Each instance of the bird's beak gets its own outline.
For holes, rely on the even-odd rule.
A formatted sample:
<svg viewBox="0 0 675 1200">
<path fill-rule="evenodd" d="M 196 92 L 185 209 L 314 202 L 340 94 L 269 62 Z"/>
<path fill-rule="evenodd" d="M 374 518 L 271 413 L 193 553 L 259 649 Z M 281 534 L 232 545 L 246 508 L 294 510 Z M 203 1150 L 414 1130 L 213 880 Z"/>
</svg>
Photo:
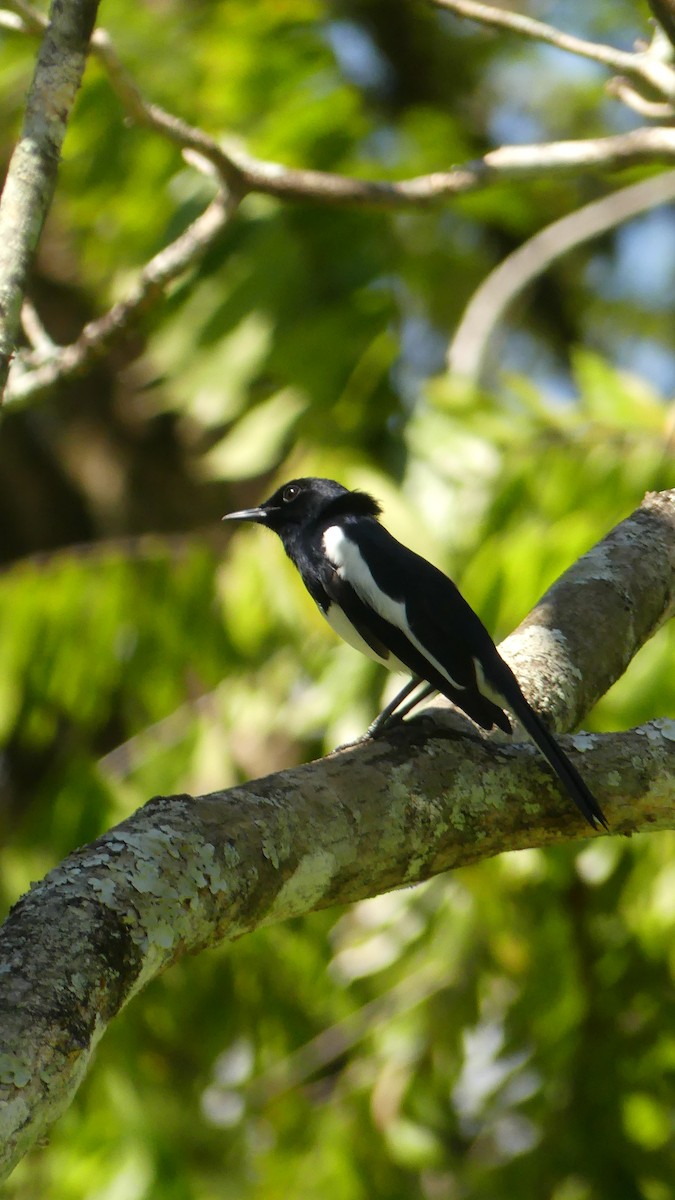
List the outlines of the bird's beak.
<svg viewBox="0 0 675 1200">
<path fill-rule="evenodd" d="M 249 521 L 261 523 L 266 523 L 268 515 L 266 508 L 262 507 L 258 507 L 237 511 L 223 516 L 222 520 L 230 520 Z"/>
</svg>

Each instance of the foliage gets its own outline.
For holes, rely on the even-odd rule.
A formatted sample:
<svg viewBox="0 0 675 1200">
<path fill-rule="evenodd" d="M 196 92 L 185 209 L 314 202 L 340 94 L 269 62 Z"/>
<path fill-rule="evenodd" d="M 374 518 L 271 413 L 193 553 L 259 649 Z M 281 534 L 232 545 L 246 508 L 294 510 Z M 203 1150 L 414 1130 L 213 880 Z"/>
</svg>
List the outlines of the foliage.
<svg viewBox="0 0 675 1200">
<path fill-rule="evenodd" d="M 639 503 L 644 491 L 672 486 L 673 419 L 663 393 L 675 385 L 671 307 L 675 236 L 672 215 L 646 218 L 554 266 L 509 331 L 503 358 L 510 370 L 479 396 L 441 375 L 446 343 L 477 283 L 513 246 L 600 190 L 602 182 L 552 178 L 536 185 L 503 184 L 439 208 L 394 214 L 249 198 L 220 242 L 135 333 L 85 375 L 25 408 L 7 408 L 0 429 L 0 746 L 1 891 L 4 907 L 63 856 L 158 792 L 213 790 L 319 753 L 359 733 L 378 707 L 384 683 L 377 667 L 332 642 L 277 544 L 262 531 L 221 529 L 219 515 L 268 494 L 280 479 L 321 473 L 373 491 L 384 503 L 388 528 L 451 572 L 497 637 L 505 635 L 563 569 Z M 6 1191 L 15 1200 L 278 1198 L 496 1198 L 530 1194 L 564 1200 L 668 1200 L 675 1171 L 672 1004 L 675 897 L 671 839 L 663 836 L 507 856 L 413 890 L 270 929 L 175 967 L 131 1005 L 102 1043 L 90 1076 L 49 1141 L 20 1164 Z M 239 137 L 260 157 L 360 176 L 398 178 L 472 158 L 494 141 L 578 136 L 620 128 L 626 113 L 601 98 L 602 74 L 552 52 L 450 20 L 417 3 L 232 0 L 227 4 L 113 2 L 102 13 L 122 58 L 149 97 L 217 136 Z M 126 290 L 135 271 L 199 212 L 209 187 L 156 133 L 126 125 L 102 68 L 92 62 L 68 135 L 57 198 L 41 248 L 32 293 L 51 335 L 64 342 Z M 675 711 L 672 631 L 662 630 L 588 719 L 589 728 L 620 728 Z M 627 45 L 645 28 L 633 4 L 549 5 L 579 32 Z M 20 118 L 15 95 L 32 70 L 29 42 L 6 34 L 2 58 L 4 154 Z"/>
</svg>

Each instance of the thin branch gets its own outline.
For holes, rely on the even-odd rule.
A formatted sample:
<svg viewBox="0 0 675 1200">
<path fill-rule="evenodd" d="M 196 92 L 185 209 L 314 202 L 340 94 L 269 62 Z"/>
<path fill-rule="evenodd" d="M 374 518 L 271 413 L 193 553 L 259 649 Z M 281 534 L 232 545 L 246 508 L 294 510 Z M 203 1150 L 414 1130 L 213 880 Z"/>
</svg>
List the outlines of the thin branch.
<svg viewBox="0 0 675 1200">
<path fill-rule="evenodd" d="M 675 160 L 675 129 L 645 127 L 625 134 L 590 139 L 506 146 L 487 152 L 483 158 L 450 169 L 395 182 L 356 180 L 325 172 L 290 168 L 252 158 L 239 150 L 230 151 L 229 157 L 239 169 L 246 191 L 267 193 L 284 199 L 311 200 L 329 204 L 371 206 L 395 209 L 428 205 L 451 196 L 478 190 L 499 179 L 543 178 L 553 173 L 574 173 L 580 168 L 597 170 L 622 168 L 641 163 Z"/>
<path fill-rule="evenodd" d="M 41 36 L 47 29 L 49 22 L 46 16 L 25 0 L 4 0 L 3 9 L 15 13 L 21 22 L 22 31 L 34 35 Z"/>
<path fill-rule="evenodd" d="M 589 170 L 620 169 L 641 163 L 655 163 L 659 161 L 675 161 L 675 129 L 643 127 L 624 134 L 588 139 L 501 147 L 487 153 L 481 162 L 497 177 L 509 179 L 522 178 L 542 178 L 554 173 L 569 173 L 584 169 Z"/>
<path fill-rule="evenodd" d="M 50 20 L 40 48 L 28 97 L 22 133 L 11 158 L 0 204 L 0 398 L 3 392 L 19 332 L 20 313 L 32 260 L 54 192 L 61 149 L 69 116 L 80 84 L 86 61 L 89 41 L 98 9 L 98 0 L 72 0 L 67 5 L 54 0 L 50 12 Z"/>
<path fill-rule="evenodd" d="M 56 344 L 47 332 L 33 303 L 27 297 L 23 303 L 21 314 L 21 322 L 24 333 L 31 347 L 39 356 L 44 357 L 53 353 L 57 348 Z"/>
<path fill-rule="evenodd" d="M 292 168 L 252 157 L 238 148 L 225 148 L 209 135 L 145 99 L 126 67 L 122 64 L 107 31 L 97 28 L 92 38 L 92 51 L 101 59 L 129 117 L 161 133 L 179 147 L 197 152 L 211 162 L 239 197 L 251 191 L 288 199 L 344 206 L 369 206 L 392 210 L 432 204 L 452 196 L 480 189 L 500 178 L 539 178 L 552 172 L 573 172 L 579 169 L 614 169 L 646 162 L 675 160 L 675 130 L 644 128 L 620 135 L 576 141 L 500 147 L 487 153 L 483 158 L 448 169 L 394 182 L 379 180 L 352 179 L 335 173 Z M 32 11 L 30 32 L 43 27 L 40 15 L 22 0 L 9 0 L 9 5 L 24 13 Z M 609 51 L 620 56 L 613 64 L 630 74 L 627 64 L 641 56 Z M 471 6 L 506 16 L 513 15 L 481 5 Z"/>
<path fill-rule="evenodd" d="M 224 182 L 230 199 L 225 207 L 218 200 L 178 239 L 147 264 L 131 294 L 107 313 L 88 324 L 76 341 L 49 354 L 45 347 L 21 356 L 12 371 L 6 400 L 15 402 L 41 395 L 58 381 L 82 370 L 152 304 L 161 299 L 165 285 L 192 264 L 214 240 L 237 204 L 250 191 L 288 199 L 340 206 L 367 206 L 393 210 L 431 205 L 452 196 L 483 188 L 497 181 L 539 177 L 585 170 L 617 169 L 644 162 L 675 161 L 675 128 L 646 128 L 605 138 L 496 148 L 477 161 L 397 182 L 352 179 L 328 172 L 290 168 L 253 158 L 238 149 L 225 149 L 209 135 L 145 99 L 130 74 L 122 64 L 106 31 L 97 29 L 91 37 L 91 50 L 100 58 L 129 116 L 167 137 L 185 153 L 207 161 Z M 636 75 L 635 62 L 645 56 L 628 55 L 563 35 L 538 22 L 486 6 L 458 0 L 454 11 L 550 41 L 576 52 L 599 55 L 606 64 Z M 46 19 L 25 0 L 7 0 L 8 7 L 18 16 L 26 32 L 33 34 L 45 31 Z M 25 281 L 23 276 L 14 294 L 19 304 Z"/>
<path fill-rule="evenodd" d="M 489 344 L 499 326 L 518 297 L 554 262 L 579 245 L 656 206 L 675 200 L 675 170 L 659 176 L 634 184 L 588 204 L 547 226 L 512 253 L 491 272 L 475 292 L 466 308 L 448 350 L 447 361 L 450 372 L 476 385 L 484 381 L 488 363 Z"/>
<path fill-rule="evenodd" d="M 235 167 L 237 183 L 227 202 L 217 200 L 176 242 L 162 251 L 144 268 L 132 293 L 107 313 L 86 325 L 77 340 L 43 361 L 33 356 L 22 356 L 14 364 L 6 394 L 6 403 L 25 401 L 44 393 L 58 381 L 80 372 L 138 317 L 162 297 L 165 285 L 193 264 L 217 237 L 246 191 L 260 192 L 290 200 L 312 200 L 319 203 L 384 207 L 395 209 L 428 205 L 445 197 L 482 188 L 496 179 L 535 178 L 554 173 L 573 173 L 581 167 L 594 169 L 624 167 L 642 162 L 651 163 L 660 158 L 675 160 L 675 129 L 644 128 L 627 134 L 578 142 L 564 142 L 525 146 L 503 147 L 487 153 L 481 161 L 460 168 L 393 183 L 354 180 L 324 172 L 286 168 L 250 158 L 238 151 L 226 160 Z M 213 143 L 206 159 L 216 166 L 223 151 Z M 195 139 L 189 138 L 189 146 L 194 149 Z M 200 142 L 200 156 L 205 149 Z"/>
<path fill-rule="evenodd" d="M 618 99 L 628 107 L 643 117 L 650 120 L 665 121 L 671 120 L 675 115 L 675 107 L 672 103 L 649 100 L 640 92 L 636 90 L 625 78 L 615 77 L 607 83 L 607 92 Z"/>
<path fill-rule="evenodd" d="M 469 19 L 492 28 L 505 29 L 520 36 L 548 44 L 559 49 L 596 62 L 647 84 L 668 99 L 675 99 L 675 71 L 659 57 L 649 53 L 649 49 L 636 53 L 621 51 L 605 44 L 592 42 L 567 34 L 556 28 L 533 18 L 472 0 L 430 0 L 434 5 L 450 11 L 457 16 Z"/>
</svg>

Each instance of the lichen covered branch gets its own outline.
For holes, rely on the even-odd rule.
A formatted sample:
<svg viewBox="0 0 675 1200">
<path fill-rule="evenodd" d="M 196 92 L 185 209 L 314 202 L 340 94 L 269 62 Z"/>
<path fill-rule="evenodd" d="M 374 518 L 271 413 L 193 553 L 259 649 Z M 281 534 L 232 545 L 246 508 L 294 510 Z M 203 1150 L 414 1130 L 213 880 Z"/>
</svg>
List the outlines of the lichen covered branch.
<svg viewBox="0 0 675 1200">
<path fill-rule="evenodd" d="M 6 1173 L 67 1106 L 107 1025 L 142 986 L 181 956 L 270 923 L 332 905 L 350 902 L 509 850 L 592 835 L 531 745 L 498 745 L 466 723 L 463 737 L 423 720 L 380 739 L 341 750 L 319 761 L 213 795 L 159 797 L 94 843 L 73 854 L 17 903 L 0 933 L 0 1170 Z M 675 612 L 675 491 L 653 495 L 560 579 L 503 648 L 516 667 L 526 692 L 559 729 L 568 728 L 625 667 L 640 645 Z M 675 828 L 675 721 L 663 719 L 627 733 L 572 736 L 566 745 L 606 812 L 614 833 Z"/>
</svg>

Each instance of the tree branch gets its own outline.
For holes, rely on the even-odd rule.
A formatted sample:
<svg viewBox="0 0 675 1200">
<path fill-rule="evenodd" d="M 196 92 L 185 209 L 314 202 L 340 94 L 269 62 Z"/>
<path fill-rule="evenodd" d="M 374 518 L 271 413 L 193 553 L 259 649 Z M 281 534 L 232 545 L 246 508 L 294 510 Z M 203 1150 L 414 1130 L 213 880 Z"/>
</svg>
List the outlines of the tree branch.
<svg viewBox="0 0 675 1200">
<path fill-rule="evenodd" d="M 0 1162 L 7 1172 L 70 1102 L 106 1026 L 145 984 L 178 958 L 266 924 L 332 905 L 350 902 L 512 849 L 553 844 L 589 834 L 528 747 L 497 748 L 477 737 L 446 741 L 414 729 L 390 740 L 348 749 L 319 762 L 211 796 L 158 798 L 87 848 L 70 856 L 17 904 L 3 928 L 0 961 L 2 1032 L 0 1055 Z M 656 722 L 628 733 L 587 737 L 581 766 L 617 832 L 675 828 L 675 722 Z"/>
<path fill-rule="evenodd" d="M 634 53 L 618 50 L 606 44 L 591 42 L 566 33 L 531 17 L 471 0 L 430 0 L 434 5 L 450 11 L 458 17 L 470 19 L 489 27 L 508 30 L 520 36 L 548 44 L 562 50 L 596 62 L 648 85 L 668 99 L 675 99 L 675 72 L 659 53 L 652 52 L 652 47 Z"/>
<path fill-rule="evenodd" d="M 639 649 L 665 624 L 675 616 L 675 489 L 647 494 L 639 508 L 607 534 L 556 581 L 521 624 L 499 647 L 514 670 L 531 702 L 553 729 L 563 732 L 575 728 L 611 686 L 620 678 Z"/>
<path fill-rule="evenodd" d="M 98 0 L 53 0 L 49 23 L 38 56 L 29 94 L 22 133 L 11 159 L 0 203 L 0 399 L 4 390 L 10 363 L 18 337 L 21 307 L 32 260 L 54 191 L 61 148 L 68 120 L 85 66 L 89 40 L 98 10 Z"/>
<path fill-rule="evenodd" d="M 19 357 L 12 370 L 6 394 L 6 402 L 27 400 L 45 392 L 58 381 L 85 369 L 92 359 L 121 335 L 138 315 L 160 300 L 167 284 L 193 263 L 215 238 L 241 199 L 251 191 L 287 200 L 397 210 L 427 206 L 457 195 L 481 189 L 499 180 L 526 179 L 584 170 L 617 169 L 641 163 L 675 160 L 675 129 L 647 127 L 608 137 L 553 143 L 500 147 L 464 165 L 395 182 L 349 178 L 329 172 L 291 168 L 254 158 L 238 149 L 225 148 L 206 133 L 145 99 L 119 58 L 107 31 L 97 28 L 91 37 L 91 50 L 100 58 L 129 117 L 165 136 L 187 153 L 207 161 L 224 184 L 229 198 L 227 207 L 217 200 L 189 230 L 146 265 L 130 295 L 104 315 L 88 324 L 74 343 L 51 350 L 44 344 Z M 634 77 L 645 79 L 644 54 L 628 54 L 575 39 L 527 18 L 464 0 L 442 2 L 459 14 L 507 27 L 597 59 Z M 7 5 L 18 17 L 23 33 L 40 34 L 47 28 L 44 17 L 25 0 L 6 0 Z M 8 273 L 13 304 L 20 307 L 30 258 L 19 273 L 12 273 L 13 251 L 5 263 L 0 252 L 0 269 Z M 11 354 L 18 327 L 18 308 L 12 319 Z M 663 76 L 661 93 L 669 95 Z M 36 241 L 44 213 L 35 229 Z"/>
<path fill-rule="evenodd" d="M 0 933 L 0 1166 L 6 1173 L 65 1108 L 84 1075 L 104 1028 L 149 980 L 183 955 L 272 922 L 368 896 L 509 850 L 592 835 L 530 745 L 497 745 L 465 724 L 465 737 L 418 721 L 383 739 L 346 748 L 322 760 L 211 796 L 157 798 L 91 845 L 71 855 L 17 903 Z M 552 695 L 557 727 L 572 719 L 622 669 L 640 644 L 675 611 L 675 491 L 647 497 L 643 505 L 564 575 L 505 646 L 531 696 L 545 656 L 541 695 Z M 659 720 L 627 733 L 576 736 L 566 746 L 606 810 L 614 833 L 675 827 L 675 721 Z"/>
<path fill-rule="evenodd" d="M 210 161 L 231 191 L 240 197 L 250 192 L 272 195 L 280 199 L 343 206 L 365 206 L 394 210 L 427 206 L 453 196 L 483 188 L 497 179 L 540 178 L 552 172 L 573 172 L 579 169 L 615 169 L 646 162 L 675 160 L 675 130 L 646 127 L 620 135 L 576 141 L 500 147 L 467 164 L 395 182 L 349 178 L 336 173 L 288 167 L 278 163 L 261 160 L 233 147 L 225 148 L 211 136 L 147 100 L 118 57 L 107 31 L 97 28 L 92 38 L 92 49 L 108 69 L 110 80 L 130 118 L 157 131 L 182 149 L 193 151 Z M 33 33 L 41 24 L 37 13 L 26 30 Z M 11 0 L 12 7 L 19 5 L 23 13 L 30 7 L 19 0 Z"/>
</svg>

